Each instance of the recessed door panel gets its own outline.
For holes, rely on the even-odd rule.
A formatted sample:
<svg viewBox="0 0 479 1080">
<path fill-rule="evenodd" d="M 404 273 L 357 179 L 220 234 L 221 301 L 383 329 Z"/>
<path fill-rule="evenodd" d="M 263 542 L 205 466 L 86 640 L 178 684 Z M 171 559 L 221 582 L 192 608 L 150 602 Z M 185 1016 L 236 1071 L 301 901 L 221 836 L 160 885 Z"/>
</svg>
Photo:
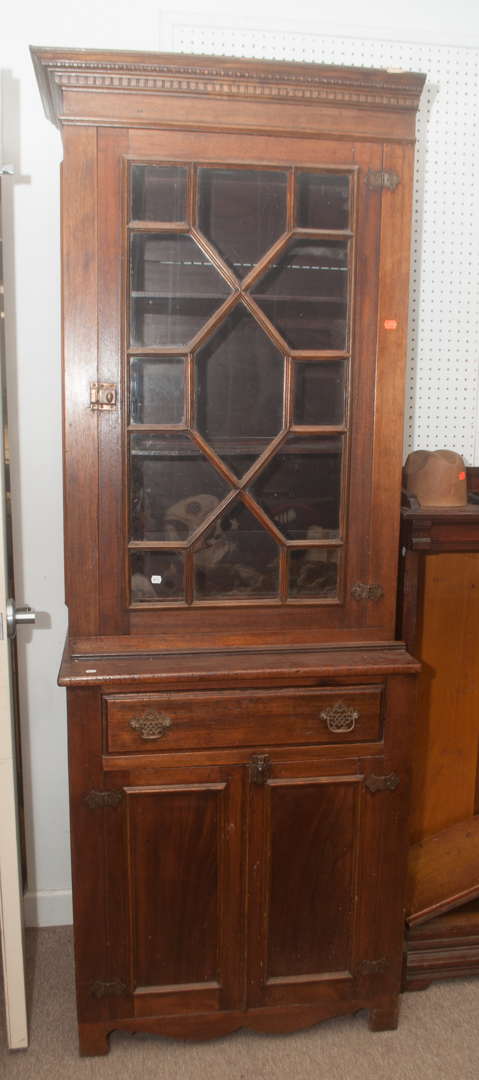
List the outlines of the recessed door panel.
<svg viewBox="0 0 479 1080">
<path fill-rule="evenodd" d="M 233 778 L 132 787 L 125 789 L 128 878 L 128 926 L 130 961 L 130 991 L 144 999 L 160 993 L 165 999 L 166 1011 L 183 1010 L 177 995 L 186 996 L 196 1009 L 218 1007 L 222 992 L 228 996 L 229 989 L 238 978 L 236 963 L 239 922 L 240 887 L 237 882 L 236 897 L 231 892 L 239 867 L 240 831 L 235 808 L 241 787 L 241 770 L 229 771 Z"/>
<path fill-rule="evenodd" d="M 353 887 L 355 876 L 355 845 L 357 833 L 358 783 L 334 778 L 327 782 L 320 780 L 272 783 L 270 791 L 270 861 L 268 967 L 268 979 L 346 971 L 349 967 L 352 925 Z"/>
<path fill-rule="evenodd" d="M 337 980 L 339 994 L 351 994 L 358 961 L 358 938 L 360 934 L 361 886 L 359 868 L 362 855 L 364 776 L 351 767 L 351 762 L 328 762 L 325 771 L 332 775 L 322 775 L 317 761 L 280 767 L 270 766 L 270 776 L 263 787 L 251 782 L 251 848 L 250 881 L 251 912 L 249 966 L 250 993 L 255 1005 L 281 1005 L 320 1000 L 326 984 Z"/>
</svg>

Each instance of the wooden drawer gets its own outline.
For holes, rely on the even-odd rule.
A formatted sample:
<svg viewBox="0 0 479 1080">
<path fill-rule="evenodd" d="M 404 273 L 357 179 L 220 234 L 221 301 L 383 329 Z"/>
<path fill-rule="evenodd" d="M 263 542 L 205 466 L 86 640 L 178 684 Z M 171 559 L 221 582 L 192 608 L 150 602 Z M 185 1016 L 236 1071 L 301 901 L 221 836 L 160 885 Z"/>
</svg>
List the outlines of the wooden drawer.
<svg viewBox="0 0 479 1080">
<path fill-rule="evenodd" d="M 106 753 L 113 753 L 152 750 L 166 751 L 205 748 L 252 747 L 256 745 L 291 745 L 375 741 L 382 737 L 382 686 L 319 689 L 203 693 L 104 695 L 104 745 Z"/>
</svg>

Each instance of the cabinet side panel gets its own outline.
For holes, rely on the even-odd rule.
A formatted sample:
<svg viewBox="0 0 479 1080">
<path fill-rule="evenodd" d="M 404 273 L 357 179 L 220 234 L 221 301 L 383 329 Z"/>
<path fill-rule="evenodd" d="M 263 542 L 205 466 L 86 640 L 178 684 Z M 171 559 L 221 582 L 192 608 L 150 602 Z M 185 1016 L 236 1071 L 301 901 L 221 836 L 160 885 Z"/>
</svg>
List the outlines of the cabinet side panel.
<svg viewBox="0 0 479 1080">
<path fill-rule="evenodd" d="M 69 608 L 70 633 L 88 635 L 99 632 L 98 507 L 98 437 L 97 413 L 90 409 L 90 384 L 97 380 L 97 186 L 96 162 L 97 130 L 87 127 L 64 127 L 63 200 L 62 227 L 63 290 L 64 405 L 64 436 L 65 452 L 64 479 L 66 551 L 66 601 Z"/>
<path fill-rule="evenodd" d="M 371 908 L 371 929 L 374 925 L 374 959 L 387 958 L 389 967 L 381 979 L 384 993 L 396 993 L 400 983 L 405 911 L 405 891 L 409 845 L 409 822 L 411 787 L 411 749 L 414 731 L 417 683 L 417 676 L 390 675 L 387 684 L 384 776 L 394 773 L 400 781 L 393 790 L 369 790 L 368 801 L 373 806 L 380 833 L 380 852 L 377 881 L 377 905 L 374 917 Z"/>
<path fill-rule="evenodd" d="M 77 690 L 68 692 L 68 729 L 73 902 L 77 996 L 79 1018 L 84 1022 L 106 1020 L 110 1014 L 107 998 L 96 999 L 91 993 L 92 986 L 98 980 L 105 982 L 116 979 L 121 972 L 111 968 L 108 946 L 107 871 L 105 864 L 105 815 L 110 824 L 112 815 L 116 825 L 118 808 L 104 808 L 100 805 L 92 805 L 85 801 L 92 791 L 103 792 L 101 756 L 100 696 L 97 690 Z M 114 783 L 107 782 L 108 790 L 114 789 Z"/>
<path fill-rule="evenodd" d="M 375 429 L 373 467 L 369 584 L 381 583 L 386 595 L 377 603 L 369 601 L 368 625 L 386 628 L 392 639 L 394 633 L 396 602 L 397 557 L 399 536 L 403 424 L 408 317 L 409 269 L 414 147 L 386 145 L 384 149 L 384 172 L 396 171 L 400 181 L 395 190 L 381 189 L 376 196 L 382 200 L 377 372 L 375 403 Z"/>
<path fill-rule="evenodd" d="M 99 496 L 101 620 L 101 634 L 123 633 L 128 631 L 128 617 L 123 614 L 123 582 L 122 571 L 123 548 L 122 438 L 122 398 L 121 383 L 122 320 L 121 301 L 122 275 L 123 209 L 121 203 L 121 179 L 122 155 L 128 151 L 128 132 L 122 129 L 103 129 L 98 132 L 98 204 L 99 330 L 98 361 L 100 381 L 115 384 L 118 388 L 116 409 L 102 411 L 99 416 L 99 465 L 101 481 Z"/>
<path fill-rule="evenodd" d="M 414 755 L 411 842 L 415 843 L 472 816 L 479 808 L 474 809 L 479 731 L 478 685 L 479 681 L 479 652 L 477 646 L 477 628 L 479 624 L 479 552 L 448 552 L 421 556 L 419 615 L 416 655 L 423 665 L 419 681 L 417 727 Z"/>
<path fill-rule="evenodd" d="M 373 441 L 375 364 L 377 347 L 378 279 L 381 213 L 381 205 L 376 193 L 370 191 L 364 180 L 370 170 L 380 171 L 382 167 L 382 144 L 358 144 L 353 148 L 354 158 L 359 167 L 356 227 L 356 272 L 351 363 L 350 426 L 351 434 L 350 438 L 348 536 L 346 543 L 346 575 L 345 602 L 341 625 L 347 628 L 365 626 L 367 613 L 364 604 L 359 604 L 351 597 L 351 589 L 360 581 L 366 580 L 370 535 L 369 507 L 371 500 L 372 449 Z"/>
</svg>

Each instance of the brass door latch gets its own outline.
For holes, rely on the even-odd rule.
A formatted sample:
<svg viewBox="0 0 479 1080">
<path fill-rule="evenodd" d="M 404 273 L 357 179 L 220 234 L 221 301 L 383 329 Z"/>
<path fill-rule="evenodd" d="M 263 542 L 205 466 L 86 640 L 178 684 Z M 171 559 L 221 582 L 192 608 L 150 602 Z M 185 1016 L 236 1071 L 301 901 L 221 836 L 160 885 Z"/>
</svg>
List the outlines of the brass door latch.
<svg viewBox="0 0 479 1080">
<path fill-rule="evenodd" d="M 95 382 L 90 384 L 90 408 L 93 410 L 107 410 L 111 411 L 116 408 L 117 398 L 117 387 L 115 383 L 107 383 Z"/>
<path fill-rule="evenodd" d="M 268 754 L 252 754 L 252 763 L 250 767 L 250 774 L 251 782 L 259 786 L 263 786 L 266 784 L 270 774 L 270 759 Z"/>
</svg>

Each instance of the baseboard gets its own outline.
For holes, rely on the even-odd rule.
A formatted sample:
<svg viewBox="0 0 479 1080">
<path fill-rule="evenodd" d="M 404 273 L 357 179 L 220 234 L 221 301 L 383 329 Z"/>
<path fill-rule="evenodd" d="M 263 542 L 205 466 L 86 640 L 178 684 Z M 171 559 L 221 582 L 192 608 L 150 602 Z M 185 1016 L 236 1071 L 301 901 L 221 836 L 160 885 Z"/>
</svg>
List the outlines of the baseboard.
<svg viewBox="0 0 479 1080">
<path fill-rule="evenodd" d="M 67 925 L 73 923 L 72 902 L 72 893 L 70 889 L 62 890 L 36 891 L 27 891 L 24 896 L 24 910 L 25 926 L 30 927 L 41 927 Z"/>
</svg>

